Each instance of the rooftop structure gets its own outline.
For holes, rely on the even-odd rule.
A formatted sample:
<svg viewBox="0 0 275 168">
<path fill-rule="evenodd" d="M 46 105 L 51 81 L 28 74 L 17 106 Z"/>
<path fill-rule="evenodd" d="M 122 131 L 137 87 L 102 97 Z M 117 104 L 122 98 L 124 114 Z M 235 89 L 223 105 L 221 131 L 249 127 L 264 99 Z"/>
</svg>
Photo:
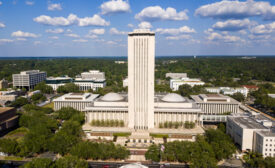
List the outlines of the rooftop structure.
<svg viewBox="0 0 275 168">
<path fill-rule="evenodd" d="M 64 84 L 73 82 L 73 79 L 70 77 L 66 76 L 62 76 L 60 77 L 48 77 L 46 80 L 46 84 L 52 87 L 53 89 L 54 90 L 58 90 L 56 89 L 60 86 L 66 85 Z"/>
<path fill-rule="evenodd" d="M 166 73 L 166 77 L 165 75 L 166 78 L 170 77 L 172 79 L 178 79 L 187 78 L 187 73 Z"/>
<path fill-rule="evenodd" d="M 13 79 L 13 86 L 16 87 L 30 89 L 32 89 L 39 83 L 46 80 L 47 75 L 46 72 L 41 72 L 38 70 L 31 70 L 27 71 L 21 71 L 20 74 L 14 74 L 12 75 Z"/>
<path fill-rule="evenodd" d="M 269 97 L 274 98 L 275 98 L 275 94 L 268 94 Z"/>
<path fill-rule="evenodd" d="M 89 80 L 93 79 L 95 80 L 98 79 L 105 79 L 105 73 L 103 72 L 98 71 L 100 70 L 90 70 L 89 72 L 85 72 L 81 73 L 81 78 L 84 79 L 91 79 Z"/>
<path fill-rule="evenodd" d="M 85 72 L 81 73 L 81 77 L 78 77 L 74 79 L 74 83 L 79 86 L 80 90 L 85 91 L 91 90 L 91 89 L 95 91 L 96 90 L 99 88 L 104 88 L 106 85 L 105 73 L 98 70 L 90 70 L 89 72 Z"/>
</svg>

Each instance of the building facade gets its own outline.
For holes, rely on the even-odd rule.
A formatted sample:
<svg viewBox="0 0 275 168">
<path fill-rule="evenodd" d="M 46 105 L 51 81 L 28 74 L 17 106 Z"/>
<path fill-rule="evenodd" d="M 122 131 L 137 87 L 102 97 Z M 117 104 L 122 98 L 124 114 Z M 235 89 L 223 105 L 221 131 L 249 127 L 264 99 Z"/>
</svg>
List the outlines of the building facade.
<svg viewBox="0 0 275 168">
<path fill-rule="evenodd" d="M 14 127 L 18 125 L 18 116 L 16 114 L 16 110 L 15 108 L 7 107 L 0 107 L 0 132 L 2 133 L 4 131 Z"/>
<path fill-rule="evenodd" d="M 13 79 L 13 86 L 16 87 L 21 88 L 32 89 L 39 83 L 46 80 L 47 75 L 46 72 L 41 72 L 38 70 L 31 70 L 29 71 L 23 71 L 19 73 L 21 74 L 14 74 L 12 75 Z"/>
<path fill-rule="evenodd" d="M 205 83 L 199 79 L 194 78 L 190 78 L 186 77 L 188 78 L 174 79 L 170 79 L 170 87 L 173 91 L 177 91 L 181 85 L 188 85 L 192 87 L 196 86 L 197 85 L 204 85 Z"/>
<path fill-rule="evenodd" d="M 237 115 L 229 116 L 227 119 L 227 123 L 226 132 L 232 137 L 233 141 L 239 145 L 241 150 L 244 151 L 253 151 L 262 154 L 264 158 L 265 157 L 269 156 L 274 157 L 275 155 L 275 131 L 273 127 L 275 126 L 275 122 L 261 114 L 255 114 Z"/>
<path fill-rule="evenodd" d="M 8 88 L 8 81 L 4 79 L 3 78 L 0 82 L 0 89 L 4 89 Z"/>
<path fill-rule="evenodd" d="M 145 29 L 140 29 L 128 34 L 128 80 L 129 86 L 128 84 L 129 114 L 129 127 L 137 129 L 148 129 L 154 127 L 154 84 L 155 50 L 155 33 Z"/>
<path fill-rule="evenodd" d="M 170 77 L 172 79 L 176 79 L 187 78 L 187 73 L 166 73 L 166 77 L 165 75 L 166 78 Z"/>
<path fill-rule="evenodd" d="M 94 100 L 99 96 L 98 94 L 84 93 L 70 93 L 66 94 L 53 100 L 54 104 L 54 110 L 59 110 L 63 107 L 71 107 L 77 110 L 82 111 L 87 107 L 92 105 Z"/>
<path fill-rule="evenodd" d="M 229 87 L 206 87 L 205 90 L 210 93 L 215 93 L 219 94 L 220 93 L 226 95 L 232 95 L 236 93 L 240 93 L 244 95 L 244 97 L 247 97 L 249 90 L 245 87 L 235 87 L 237 88 Z"/>
<path fill-rule="evenodd" d="M 52 87 L 54 91 L 55 90 L 56 91 L 60 85 L 61 86 L 62 86 L 68 83 L 74 82 L 72 81 L 74 80 L 70 77 L 66 76 L 62 77 L 50 77 L 46 79 L 46 84 Z"/>
</svg>

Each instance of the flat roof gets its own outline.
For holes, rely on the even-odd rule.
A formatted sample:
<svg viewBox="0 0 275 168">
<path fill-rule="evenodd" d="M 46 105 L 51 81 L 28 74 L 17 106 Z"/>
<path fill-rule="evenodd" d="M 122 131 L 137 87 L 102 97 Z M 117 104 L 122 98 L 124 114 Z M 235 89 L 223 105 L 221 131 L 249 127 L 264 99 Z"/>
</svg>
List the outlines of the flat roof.
<svg viewBox="0 0 275 168">
<path fill-rule="evenodd" d="M 252 129 L 266 129 L 268 128 L 264 126 L 260 123 L 259 123 L 253 119 L 249 117 L 236 117 L 232 119 L 237 123 L 240 124 L 245 128 Z"/>
<path fill-rule="evenodd" d="M 199 95 L 190 95 L 191 98 L 197 103 L 214 103 L 229 104 L 239 104 L 241 103 L 232 98 L 231 97 L 219 94 L 201 94 Z M 204 100 L 205 97 L 208 100 L 205 102 Z M 231 101 L 227 102 L 227 100 L 228 99 Z"/>
<path fill-rule="evenodd" d="M 12 107 L 0 107 L 0 113 L 3 113 L 12 109 L 15 109 Z"/>
<path fill-rule="evenodd" d="M 275 137 L 275 130 L 273 129 L 268 129 L 270 130 L 262 131 L 264 130 L 258 131 L 256 132 L 259 134 L 260 134 L 265 137 Z"/>
<path fill-rule="evenodd" d="M 70 101 L 68 102 L 73 101 L 87 101 L 91 102 L 95 100 L 99 95 L 100 94 L 84 93 L 69 93 L 67 94 L 66 94 L 55 99 L 52 101 Z"/>
</svg>

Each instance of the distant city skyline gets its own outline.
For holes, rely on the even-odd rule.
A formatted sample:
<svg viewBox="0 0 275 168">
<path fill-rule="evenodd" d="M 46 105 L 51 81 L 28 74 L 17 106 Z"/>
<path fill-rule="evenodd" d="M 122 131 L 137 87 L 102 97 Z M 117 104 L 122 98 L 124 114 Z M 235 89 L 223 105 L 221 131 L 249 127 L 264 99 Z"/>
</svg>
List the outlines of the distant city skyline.
<svg viewBox="0 0 275 168">
<path fill-rule="evenodd" d="M 235 1 L 201 0 L 191 1 L 173 0 L 113 0 L 79 1 L 73 0 L 69 1 L 59 0 L 50 1 L 26 0 L 0 0 L 0 57 L 19 56 L 127 56 L 127 33 L 139 28 L 148 28 L 156 33 L 156 56 L 212 55 L 275 55 L 274 49 L 275 45 L 275 2 L 271 0 L 239 0 Z"/>
</svg>

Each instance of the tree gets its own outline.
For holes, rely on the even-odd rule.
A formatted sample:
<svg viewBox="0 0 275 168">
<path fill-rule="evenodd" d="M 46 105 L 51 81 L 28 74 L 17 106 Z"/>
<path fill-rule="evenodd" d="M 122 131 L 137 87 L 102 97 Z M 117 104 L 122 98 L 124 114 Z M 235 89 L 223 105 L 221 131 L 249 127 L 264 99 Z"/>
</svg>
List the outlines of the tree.
<svg viewBox="0 0 275 168">
<path fill-rule="evenodd" d="M 3 138 L 1 139 L 0 140 L 0 151 L 7 154 L 12 155 L 14 155 L 18 153 L 19 152 L 19 148 L 18 143 L 16 140 Z"/>
<path fill-rule="evenodd" d="M 235 94 L 231 95 L 232 98 L 240 102 L 243 102 L 245 99 L 244 95 L 242 93 L 236 92 L 238 93 L 233 93 Z"/>
<path fill-rule="evenodd" d="M 25 105 L 29 103 L 27 99 L 23 97 L 21 97 L 17 98 L 14 102 L 12 102 L 11 106 L 18 108 Z"/>
<path fill-rule="evenodd" d="M 158 146 L 154 144 L 150 146 L 146 152 L 145 155 L 146 160 L 151 160 L 157 162 L 161 161 L 160 160 L 160 150 L 159 146 Z"/>
<path fill-rule="evenodd" d="M 34 88 L 34 90 L 39 90 L 42 92 L 40 93 L 47 94 L 52 94 L 54 92 L 52 87 L 48 85 L 47 86 L 45 82 L 41 82 L 37 84 Z"/>
<path fill-rule="evenodd" d="M 72 156 L 66 156 L 57 160 L 55 165 L 56 167 L 57 168 L 88 168 L 88 164 L 87 161 L 80 159 L 76 158 L 78 157 Z"/>
<path fill-rule="evenodd" d="M 79 86 L 73 83 L 68 83 L 64 85 L 57 88 L 57 92 L 60 93 L 71 93 L 69 92 L 79 93 L 80 92 L 79 87 Z"/>
<path fill-rule="evenodd" d="M 54 168 L 54 164 L 51 159 L 45 158 L 36 158 L 32 160 L 33 161 L 28 162 L 22 166 L 25 168 Z"/>
<path fill-rule="evenodd" d="M 34 104 L 36 104 L 42 101 L 45 101 L 46 99 L 46 97 L 41 93 L 35 93 L 37 94 L 33 94 L 31 97 L 31 101 L 32 100 Z"/>
</svg>

